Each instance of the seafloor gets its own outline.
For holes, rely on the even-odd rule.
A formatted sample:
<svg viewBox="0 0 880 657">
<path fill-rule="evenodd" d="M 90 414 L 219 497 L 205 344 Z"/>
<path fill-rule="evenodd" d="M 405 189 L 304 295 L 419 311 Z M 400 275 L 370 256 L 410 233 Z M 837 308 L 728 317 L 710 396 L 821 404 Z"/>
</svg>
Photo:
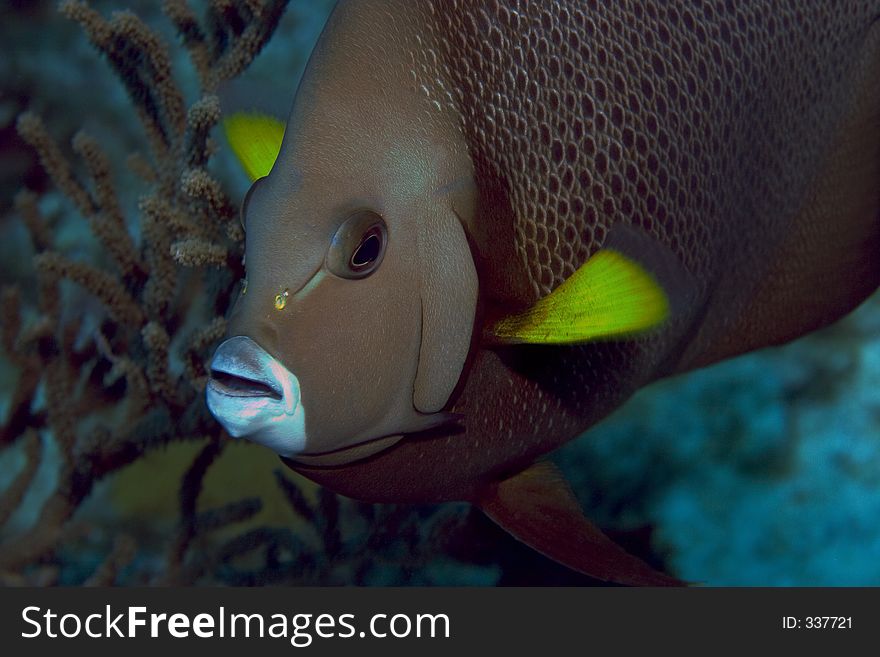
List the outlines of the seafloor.
<svg viewBox="0 0 880 657">
<path fill-rule="evenodd" d="M 880 585 L 880 296 L 876 295 L 843 321 L 782 348 L 768 349 L 651 386 L 586 435 L 554 454 L 591 517 L 634 550 L 686 580 L 716 585 Z M 227 449 L 206 474 L 198 507 L 207 510 L 245 498 L 261 500 L 261 512 L 190 548 L 215 557 L 214 565 L 193 580 L 212 583 L 519 584 L 558 584 L 587 582 L 524 548 L 462 505 L 419 509 L 368 507 L 325 495 L 288 472 L 282 476 L 299 488 L 308 508 L 276 486 L 277 460 L 261 448 L 239 445 Z M 33 287 L 33 249 L 11 199 L 23 185 L 41 193 L 40 208 L 51 221 L 56 249 L 79 258 L 100 258 L 97 244 L 72 205 L 55 190 L 15 130 L 16 117 L 24 110 L 36 110 L 59 142 L 65 143 L 83 125 L 99 139 L 114 163 L 140 146 L 141 132 L 121 85 L 91 48 L 77 26 L 58 15 L 52 2 L 4 2 L 0 7 L 0 281 Z M 168 538 L 176 528 L 181 479 L 200 445 L 184 444 L 155 450 L 99 483 L 70 520 L 65 542 L 21 569 L 21 582 L 82 584 L 103 562 L 116 536 L 127 535 L 126 561 L 112 580 L 120 584 L 163 581 Z M 247 86 L 283 106 L 289 103 L 311 47 L 332 3 L 325 0 L 293 4 L 269 45 L 245 76 Z M 43 435 L 44 455 L 30 488 L 1 530 L 0 541 L 16 537 L 34 524 L 57 478 L 51 436 Z M 125 4 L 174 43 L 175 36 L 153 1 L 90 3 L 104 13 Z M 20 442 L 0 450 L 0 491 L 12 484 L 26 462 Z M 241 541 L 281 535 L 282 530 L 301 536 L 302 545 L 277 541 L 266 556 L 233 561 L 248 551 Z M 247 182 L 222 151 L 213 169 L 238 200 Z M 6 359 L 0 361 L 0 419 L 6 416 L 18 373 Z M 136 213 L 137 184 L 121 165 L 114 173 L 126 209 Z M 173 57 L 188 90 L 197 84 L 181 49 Z M 76 301 L 87 315 L 92 309 L 81 295 L 65 296 Z M 223 541 L 226 558 L 216 558 L 216 545 Z M 285 561 L 285 549 L 306 556 Z"/>
</svg>

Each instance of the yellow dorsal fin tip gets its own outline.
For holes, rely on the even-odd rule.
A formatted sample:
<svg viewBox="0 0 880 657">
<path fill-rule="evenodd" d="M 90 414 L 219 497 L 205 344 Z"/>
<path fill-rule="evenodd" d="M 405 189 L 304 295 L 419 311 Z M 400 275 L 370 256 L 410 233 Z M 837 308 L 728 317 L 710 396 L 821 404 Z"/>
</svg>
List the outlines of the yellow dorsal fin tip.
<svg viewBox="0 0 880 657">
<path fill-rule="evenodd" d="M 268 175 L 279 153 L 285 127 L 283 122 L 271 116 L 254 112 L 235 112 L 223 120 L 224 133 L 232 149 L 251 181 Z"/>
</svg>

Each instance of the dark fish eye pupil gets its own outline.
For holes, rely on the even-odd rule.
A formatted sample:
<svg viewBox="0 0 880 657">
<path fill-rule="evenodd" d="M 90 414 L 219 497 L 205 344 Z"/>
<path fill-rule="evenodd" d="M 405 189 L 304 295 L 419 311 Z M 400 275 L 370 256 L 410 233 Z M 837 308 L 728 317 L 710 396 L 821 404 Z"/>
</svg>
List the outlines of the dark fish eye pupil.
<svg viewBox="0 0 880 657">
<path fill-rule="evenodd" d="M 375 272 L 383 260 L 389 239 L 388 232 L 384 219 L 376 213 L 369 210 L 360 210 L 346 217 L 335 232 L 325 257 L 326 266 L 331 273 L 341 278 L 352 280 L 366 278 Z"/>
<path fill-rule="evenodd" d="M 373 232 L 363 239 L 353 254 L 350 261 L 353 268 L 358 269 L 366 266 L 375 261 L 379 254 L 382 246 L 380 237 L 377 233 Z"/>
</svg>

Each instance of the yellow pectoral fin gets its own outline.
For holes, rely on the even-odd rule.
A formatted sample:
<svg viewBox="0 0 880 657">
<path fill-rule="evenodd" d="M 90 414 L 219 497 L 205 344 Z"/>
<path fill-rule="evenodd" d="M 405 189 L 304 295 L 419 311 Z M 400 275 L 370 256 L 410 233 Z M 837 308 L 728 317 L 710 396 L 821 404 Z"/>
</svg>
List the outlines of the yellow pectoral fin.
<svg viewBox="0 0 880 657">
<path fill-rule="evenodd" d="M 285 127 L 284 123 L 273 117 L 264 114 L 243 112 L 230 115 L 223 122 L 224 131 L 234 153 L 252 181 L 268 175 L 279 153 Z"/>
<path fill-rule="evenodd" d="M 603 339 L 612 339 L 634 335 L 655 328 L 664 322 L 670 314 L 670 305 L 666 293 L 651 275 L 637 263 L 616 250 L 604 249 L 595 254 L 569 278 L 525 312 L 501 320 L 493 328 L 494 335 L 501 343 L 560 344 L 571 344 Z"/>
</svg>

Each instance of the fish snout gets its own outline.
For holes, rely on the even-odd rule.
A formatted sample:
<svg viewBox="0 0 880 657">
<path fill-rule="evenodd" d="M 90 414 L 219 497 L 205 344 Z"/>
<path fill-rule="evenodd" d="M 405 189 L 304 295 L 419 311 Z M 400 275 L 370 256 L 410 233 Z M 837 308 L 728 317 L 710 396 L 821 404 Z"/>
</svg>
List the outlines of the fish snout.
<svg viewBox="0 0 880 657">
<path fill-rule="evenodd" d="M 304 410 L 301 403 L 300 385 L 296 376 L 251 338 L 246 336 L 235 336 L 224 341 L 215 353 L 210 366 L 210 376 L 206 390 L 206 399 L 209 410 L 231 436 L 245 438 L 268 447 L 283 456 L 290 457 L 304 451 L 306 443 Z"/>
</svg>

